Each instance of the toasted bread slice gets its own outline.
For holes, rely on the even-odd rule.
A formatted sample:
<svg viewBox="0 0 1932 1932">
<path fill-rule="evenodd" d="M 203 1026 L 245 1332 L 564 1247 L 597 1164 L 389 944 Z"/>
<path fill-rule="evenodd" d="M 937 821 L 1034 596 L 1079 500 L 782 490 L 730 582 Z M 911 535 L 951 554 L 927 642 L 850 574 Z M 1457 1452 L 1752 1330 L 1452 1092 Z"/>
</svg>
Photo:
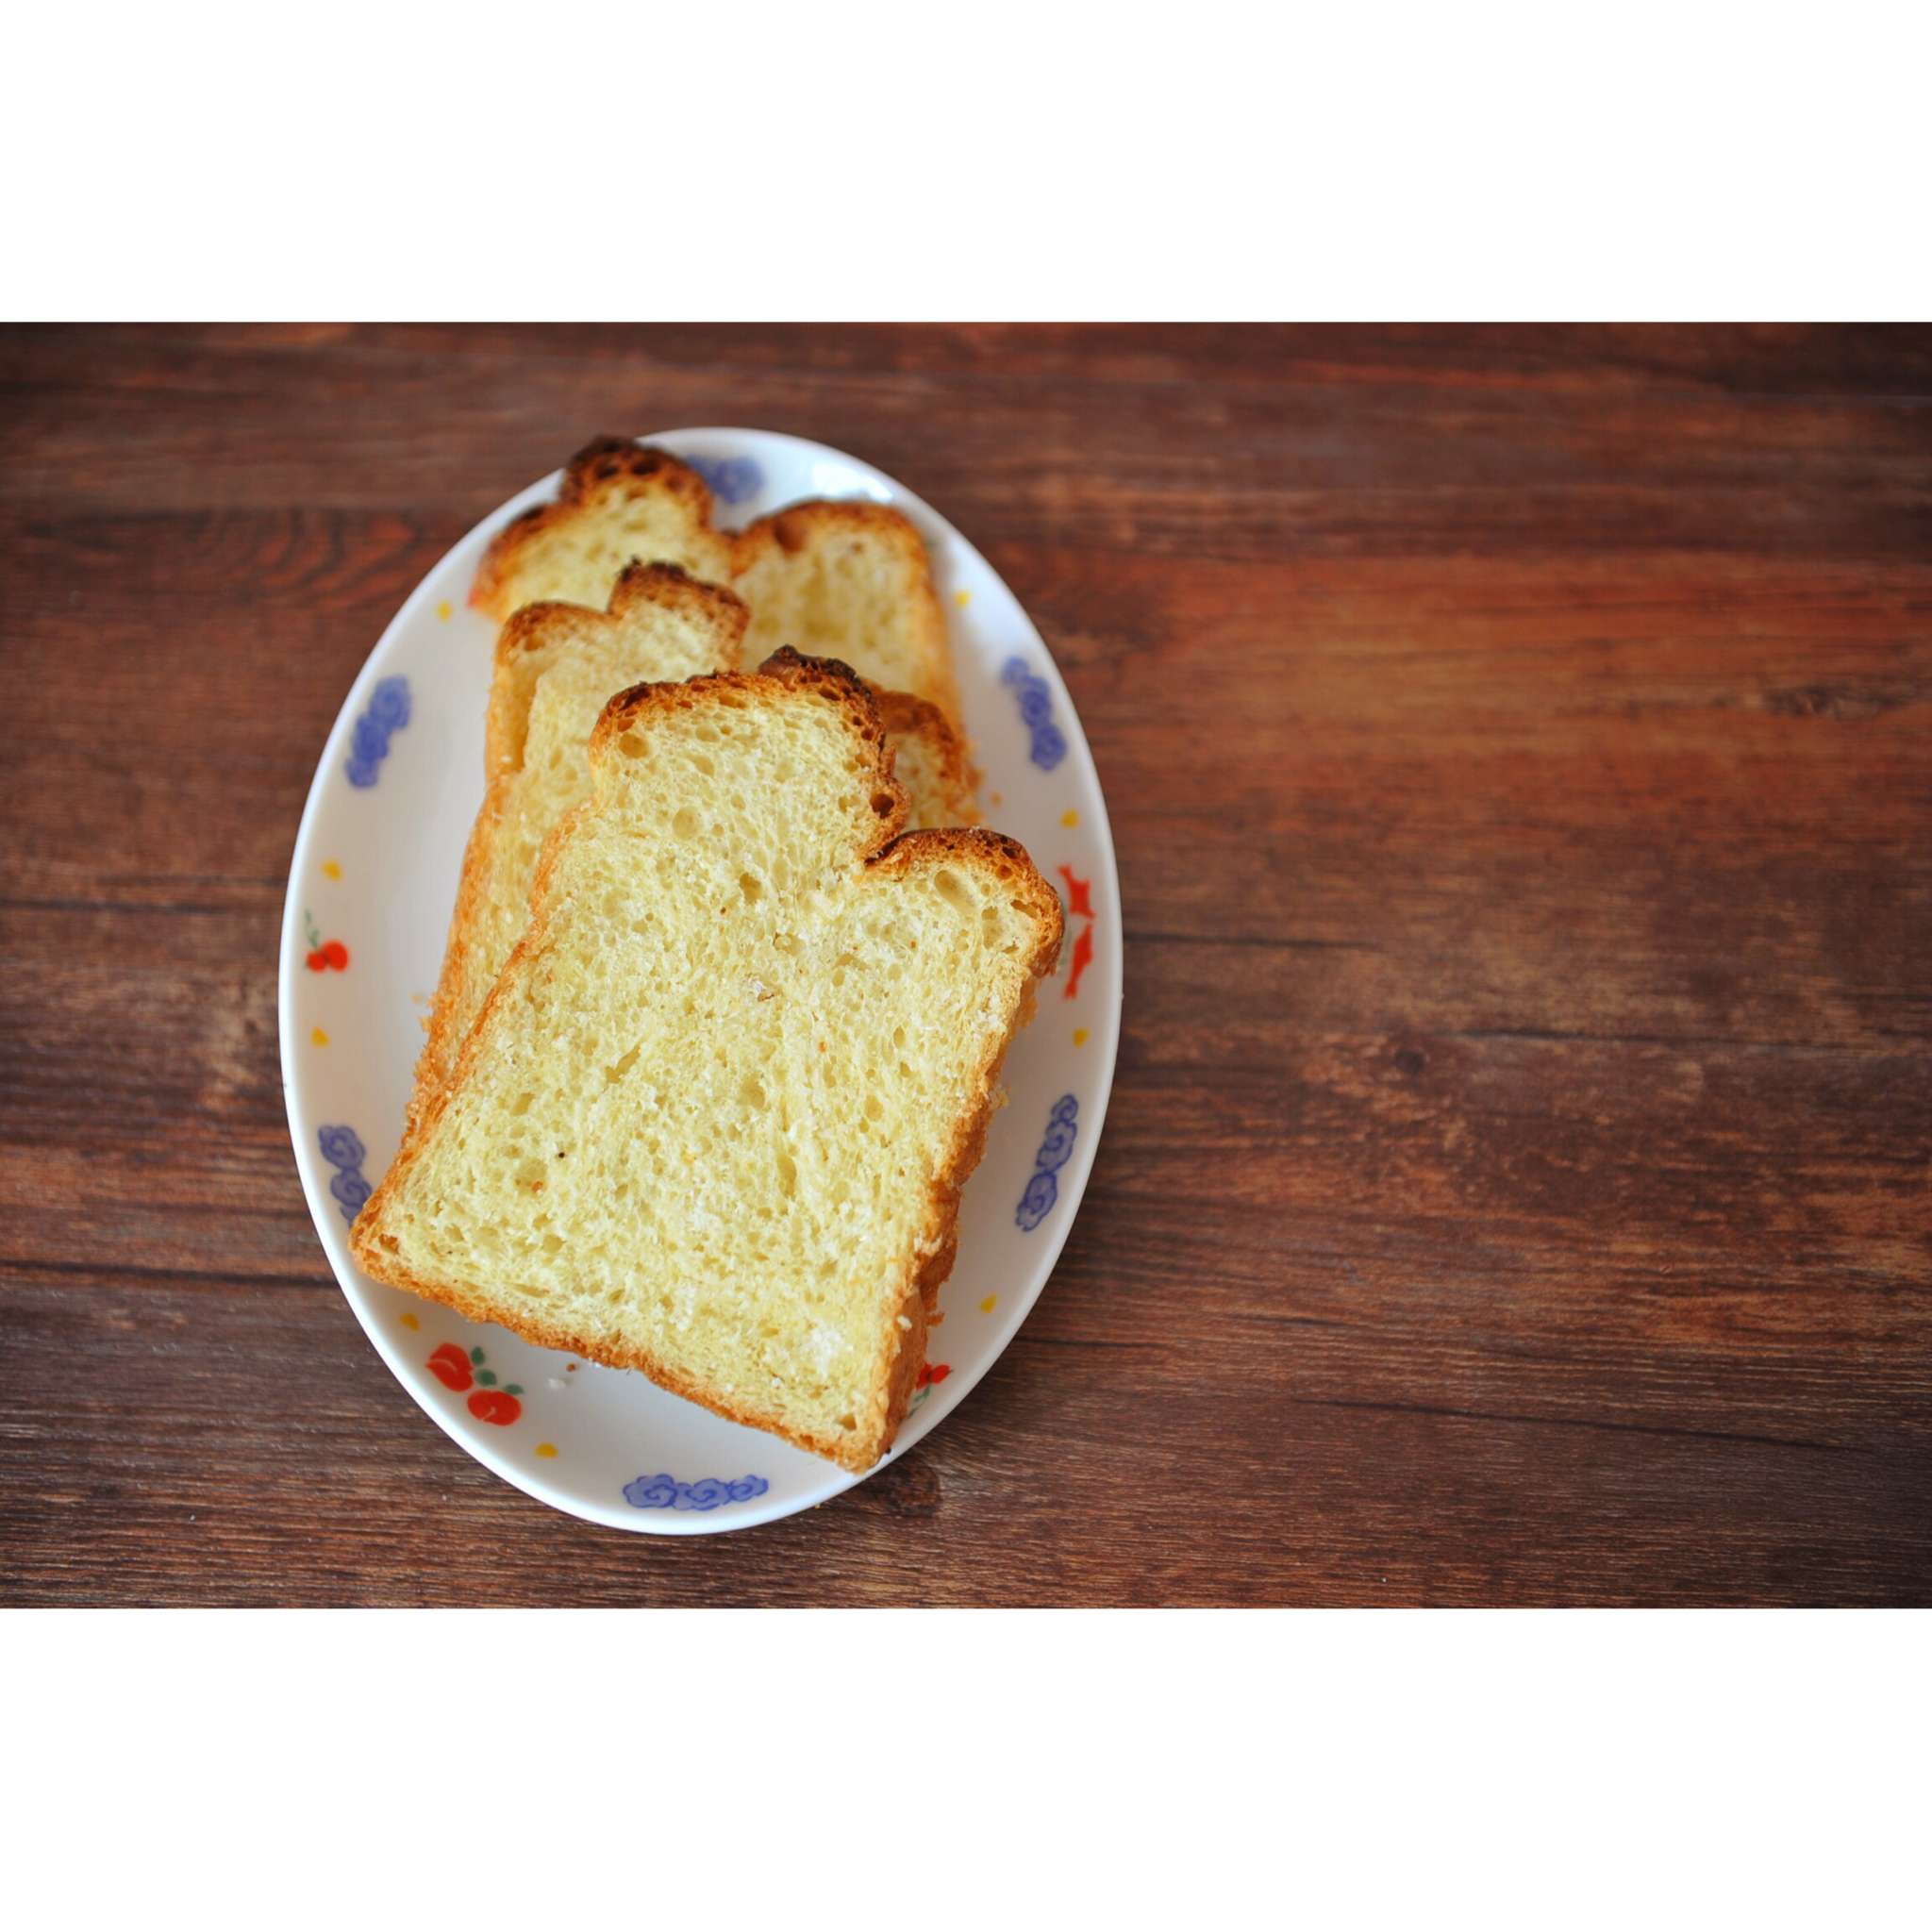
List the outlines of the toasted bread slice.
<svg viewBox="0 0 1932 1932">
<path fill-rule="evenodd" d="M 453 1081 L 434 1101 L 351 1231 L 357 1262 L 370 1274 L 546 1345 L 641 1372 L 681 1395 L 862 1472 L 891 1445 L 923 1362 L 928 1302 L 953 1258 L 959 1191 L 980 1156 L 1001 1059 L 1061 941 L 1059 901 L 1017 842 L 978 828 L 908 833 L 875 699 L 844 667 L 780 653 L 763 671 L 645 685 L 611 700 L 590 741 L 593 795 L 560 824 L 543 851 L 527 929 L 463 1047 Z"/>
<path fill-rule="evenodd" d="M 957 731 L 962 719 L 945 625 L 924 541 L 903 513 L 864 500 L 808 500 L 759 520 L 733 538 L 711 529 L 712 497 L 701 475 L 668 453 L 605 436 L 571 458 L 558 500 L 524 513 L 496 535 L 479 569 L 471 602 L 501 623 L 528 603 L 558 600 L 603 609 L 619 573 L 632 560 L 675 562 L 698 577 L 735 589 L 754 612 L 741 664 L 749 670 L 781 645 L 845 661 L 877 688 L 905 691 L 935 704 Z"/>
<path fill-rule="evenodd" d="M 633 561 L 675 563 L 701 580 L 729 585 L 732 540 L 711 528 L 712 492 L 698 473 L 668 453 L 608 436 L 592 441 L 569 460 L 558 500 L 525 511 L 496 535 L 479 567 L 469 602 L 500 624 L 528 605 L 544 602 L 575 604 L 605 610 L 619 575 Z"/>
</svg>

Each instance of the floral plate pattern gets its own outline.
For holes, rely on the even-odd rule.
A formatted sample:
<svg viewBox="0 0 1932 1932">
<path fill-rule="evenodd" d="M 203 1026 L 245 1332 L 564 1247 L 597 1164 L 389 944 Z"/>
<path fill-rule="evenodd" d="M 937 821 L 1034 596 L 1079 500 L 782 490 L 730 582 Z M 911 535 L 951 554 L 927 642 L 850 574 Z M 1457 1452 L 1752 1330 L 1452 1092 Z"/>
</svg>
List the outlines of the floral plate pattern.
<svg viewBox="0 0 1932 1932">
<path fill-rule="evenodd" d="M 661 1391 L 643 1378 L 548 1351 L 363 1277 L 348 1256 L 347 1228 L 395 1152 L 465 841 L 482 793 L 483 726 L 494 633 L 466 601 L 481 552 L 507 520 L 557 493 L 560 471 L 514 498 L 466 536 L 412 592 L 357 678 L 318 763 L 291 864 L 280 964 L 280 1026 L 284 1088 L 296 1157 L 316 1230 L 347 1299 L 379 1355 L 426 1413 L 478 1460 L 527 1494 L 591 1522 L 647 1533 L 693 1534 L 753 1526 L 824 1502 L 862 1477 Z M 993 1119 L 981 1166 L 964 1192 L 958 1266 L 942 1291 L 926 1370 L 889 1462 L 943 1421 L 995 1362 L 1046 1282 L 1078 1208 L 1104 1120 L 1117 1047 L 1122 975 L 1118 882 L 1104 802 L 1077 716 L 1039 634 L 1004 583 L 952 525 L 881 472 L 829 448 L 764 431 L 701 427 L 641 438 L 689 459 L 712 482 L 719 525 L 732 527 L 808 496 L 859 496 L 896 505 L 925 537 L 948 622 L 986 823 L 1019 839 L 1059 891 L 1069 917 L 1061 964 L 1004 1068 L 1009 1105 Z"/>
</svg>

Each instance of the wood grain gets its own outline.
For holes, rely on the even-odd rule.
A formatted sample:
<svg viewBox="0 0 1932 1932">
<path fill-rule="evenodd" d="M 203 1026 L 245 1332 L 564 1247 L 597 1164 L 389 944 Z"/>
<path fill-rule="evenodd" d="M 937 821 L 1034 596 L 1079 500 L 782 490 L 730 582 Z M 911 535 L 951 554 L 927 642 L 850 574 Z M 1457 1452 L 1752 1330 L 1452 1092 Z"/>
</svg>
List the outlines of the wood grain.
<svg viewBox="0 0 1932 1932">
<path fill-rule="evenodd" d="M 9 724 L 0 746 L 0 1599 L 12 1603 L 842 1603 L 1926 1602 L 1932 1570 L 1932 330 L 425 329 L 0 331 L 0 540 L 12 567 L 0 626 Z M 1113 814 L 1127 932 L 1124 1052 L 1091 1189 L 1053 1283 L 1006 1358 L 948 1424 L 889 1473 L 807 1516 L 736 1536 L 674 1543 L 577 1524 L 507 1489 L 435 1431 L 386 1374 L 329 1278 L 297 1187 L 278 1091 L 274 982 L 280 900 L 308 779 L 353 674 L 414 581 L 467 526 L 596 430 L 752 423 L 845 445 L 903 477 L 983 546 L 1042 627 L 1078 703 Z"/>
</svg>

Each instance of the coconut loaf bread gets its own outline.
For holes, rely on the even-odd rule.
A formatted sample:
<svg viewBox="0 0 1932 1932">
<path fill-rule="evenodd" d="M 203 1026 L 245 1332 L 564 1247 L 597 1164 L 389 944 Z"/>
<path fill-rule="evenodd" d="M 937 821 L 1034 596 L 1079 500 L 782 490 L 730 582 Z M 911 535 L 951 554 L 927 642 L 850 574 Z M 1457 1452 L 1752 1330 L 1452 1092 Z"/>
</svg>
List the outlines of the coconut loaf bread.
<svg viewBox="0 0 1932 1932">
<path fill-rule="evenodd" d="M 370 1274 L 550 1346 L 641 1371 L 674 1391 L 861 1472 L 891 1445 L 924 1358 L 927 1307 L 952 1258 L 959 1191 L 979 1158 L 1002 1058 L 1061 941 L 1058 897 L 1016 842 L 979 828 L 908 832 L 876 699 L 845 667 L 781 653 L 763 671 L 640 686 L 609 703 L 590 741 L 592 796 L 557 826 L 539 866 L 529 924 L 462 1049 L 452 1083 L 435 1097 L 351 1233 L 357 1260 Z"/>
<path fill-rule="evenodd" d="M 957 729 L 962 721 L 945 625 L 923 540 L 903 513 L 869 501 L 808 501 L 762 518 L 733 537 L 711 528 L 711 491 L 697 472 L 667 453 L 608 436 L 596 440 L 570 459 L 558 500 L 525 512 L 496 535 L 481 563 L 470 601 L 501 624 L 527 603 L 560 600 L 604 609 L 617 575 L 630 560 L 675 562 L 698 577 L 735 589 L 753 611 L 741 666 L 749 669 L 782 645 L 843 660 L 877 688 L 902 690 L 936 705 Z"/>
</svg>

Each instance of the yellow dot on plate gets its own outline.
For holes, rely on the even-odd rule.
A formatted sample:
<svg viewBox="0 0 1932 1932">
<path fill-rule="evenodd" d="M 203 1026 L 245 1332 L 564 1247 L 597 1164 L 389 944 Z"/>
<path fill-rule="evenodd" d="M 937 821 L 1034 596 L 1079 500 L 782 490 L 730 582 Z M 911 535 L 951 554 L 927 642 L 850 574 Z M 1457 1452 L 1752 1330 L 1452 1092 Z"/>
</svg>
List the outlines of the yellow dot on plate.
<svg viewBox="0 0 1932 1932">
<path fill-rule="evenodd" d="M 990 1295 L 981 1301 L 979 1305 L 981 1311 L 990 1314 L 993 1309 L 997 1299 L 996 1295 Z"/>
<path fill-rule="evenodd" d="M 405 1312 L 398 1317 L 402 1325 L 413 1331 L 420 1329 L 420 1320 L 413 1312 Z"/>
<path fill-rule="evenodd" d="M 323 862 L 321 869 L 326 876 L 333 880 L 341 880 L 341 868 L 337 861 L 330 859 Z"/>
<path fill-rule="evenodd" d="M 994 792 L 991 796 L 991 802 L 993 806 L 998 807 L 1003 804 L 1003 799 L 1001 794 Z"/>
<path fill-rule="evenodd" d="M 1078 814 L 1076 809 L 1070 808 L 1063 814 L 1061 822 L 1063 825 L 1070 828 L 1077 826 L 1078 823 Z"/>
<path fill-rule="evenodd" d="M 970 603 L 971 593 L 969 590 L 961 589 L 955 593 L 956 604 L 960 608 L 964 608 Z"/>
<path fill-rule="evenodd" d="M 328 1045 L 328 1037 L 324 1029 L 317 1027 L 312 1030 L 311 1036 L 312 1043 L 316 1046 L 320 1047 Z"/>
<path fill-rule="evenodd" d="M 539 1457 L 555 1458 L 558 1453 L 555 1445 L 547 1442 L 537 1444 L 533 1453 Z"/>
<path fill-rule="evenodd" d="M 439 602 L 436 608 L 438 618 L 442 621 L 447 621 L 452 613 L 452 605 L 447 599 Z"/>
<path fill-rule="evenodd" d="M 1091 1035 L 1088 1028 L 1080 1028 L 1074 1030 L 1073 1037 L 1074 1044 L 1077 1047 L 1083 1046 Z"/>
</svg>

